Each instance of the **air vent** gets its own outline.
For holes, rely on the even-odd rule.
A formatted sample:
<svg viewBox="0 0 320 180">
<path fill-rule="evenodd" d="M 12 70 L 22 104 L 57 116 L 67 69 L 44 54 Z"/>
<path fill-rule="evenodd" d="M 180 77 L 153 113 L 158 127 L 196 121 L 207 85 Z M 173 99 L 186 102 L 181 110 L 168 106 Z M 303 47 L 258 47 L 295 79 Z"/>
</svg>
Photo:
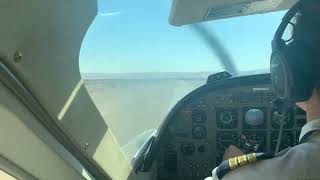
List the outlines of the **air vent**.
<svg viewBox="0 0 320 180">
<path fill-rule="evenodd" d="M 241 14 L 246 12 L 251 3 L 249 2 L 248 4 L 247 2 L 245 3 L 237 4 L 229 6 L 225 6 L 212 8 L 209 9 L 206 19 L 210 19 L 222 17 L 228 16 Z"/>
<path fill-rule="evenodd" d="M 277 7 L 278 7 L 281 2 L 281 0 L 247 0 L 243 2 L 233 3 L 234 4 L 227 3 L 221 6 L 217 6 L 209 9 L 209 10 L 205 19 L 208 20 L 212 19 L 216 19 L 228 17 L 239 16 L 246 14 L 250 14 L 253 12 L 257 11 L 261 11 L 261 9 L 273 9 Z"/>
</svg>

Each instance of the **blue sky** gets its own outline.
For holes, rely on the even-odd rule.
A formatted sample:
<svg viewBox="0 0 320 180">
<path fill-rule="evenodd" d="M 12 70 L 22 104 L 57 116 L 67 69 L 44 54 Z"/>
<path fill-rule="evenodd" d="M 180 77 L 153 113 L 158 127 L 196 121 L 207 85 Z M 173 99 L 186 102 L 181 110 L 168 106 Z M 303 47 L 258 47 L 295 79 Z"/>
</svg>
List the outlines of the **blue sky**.
<svg viewBox="0 0 320 180">
<path fill-rule="evenodd" d="M 80 69 L 82 73 L 110 73 L 155 72 L 195 72 L 222 71 L 223 69 L 218 59 L 189 26 L 177 27 L 169 25 L 168 20 L 171 4 L 171 0 L 98 0 L 99 8 L 99 12 L 97 16 L 89 29 L 83 42 L 80 54 Z M 243 71 L 261 69 L 267 69 L 269 66 L 269 59 L 271 51 L 271 47 L 270 43 L 274 33 L 281 20 L 284 12 L 277 12 L 268 14 L 248 16 L 209 22 L 204 23 L 222 42 L 233 58 L 238 69 Z"/>
</svg>

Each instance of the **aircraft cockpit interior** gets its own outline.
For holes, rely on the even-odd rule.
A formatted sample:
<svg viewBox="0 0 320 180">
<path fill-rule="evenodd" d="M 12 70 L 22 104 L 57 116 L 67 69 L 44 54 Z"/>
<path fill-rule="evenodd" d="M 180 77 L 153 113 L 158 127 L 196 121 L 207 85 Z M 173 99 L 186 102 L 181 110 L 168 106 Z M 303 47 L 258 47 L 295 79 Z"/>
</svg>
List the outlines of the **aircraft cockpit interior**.
<svg viewBox="0 0 320 180">
<path fill-rule="evenodd" d="M 276 153 L 299 144 L 301 129 L 306 123 L 306 112 L 295 105 L 290 106 L 283 115 L 278 114 L 277 98 L 271 83 L 270 68 L 271 41 L 284 15 L 298 0 L 156 0 L 152 2 L 145 0 L 132 1 L 126 0 L 75 0 L 37 1 L 1 0 L 0 5 L 0 132 L 0 179 L 55 179 L 76 180 L 80 179 L 97 180 L 202 180 L 213 175 L 212 171 L 226 159 L 225 152 L 231 146 L 237 146 L 244 154 L 269 152 Z M 294 30 L 290 29 L 284 33 L 289 36 Z M 2 176 L 2 171 L 10 175 Z"/>
<path fill-rule="evenodd" d="M 157 176 L 159 180 L 176 179 L 202 179 L 211 176 L 212 170 L 217 166 L 221 164 L 225 150 L 231 145 L 239 146 L 244 153 L 265 152 L 278 152 L 289 147 L 295 146 L 299 141 L 299 135 L 302 127 L 306 122 L 305 112 L 301 109 L 297 107 L 292 107 L 288 113 L 283 124 L 283 129 L 280 146 L 278 145 L 280 128 L 281 124 L 280 118 L 275 112 L 274 106 L 270 102 L 276 98 L 270 86 L 270 79 L 269 74 L 255 76 L 249 76 L 220 80 L 216 82 L 209 82 L 205 85 L 197 89 L 182 99 L 172 110 L 158 133 L 159 139 L 159 145 L 154 149 L 155 153 L 154 158 L 157 168 Z"/>
</svg>

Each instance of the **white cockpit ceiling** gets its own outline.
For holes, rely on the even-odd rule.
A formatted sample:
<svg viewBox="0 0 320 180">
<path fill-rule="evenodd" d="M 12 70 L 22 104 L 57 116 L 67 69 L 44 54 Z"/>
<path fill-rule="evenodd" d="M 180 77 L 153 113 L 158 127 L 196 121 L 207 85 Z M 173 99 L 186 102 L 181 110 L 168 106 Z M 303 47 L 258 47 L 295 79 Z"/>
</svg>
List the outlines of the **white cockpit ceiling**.
<svg viewBox="0 0 320 180">
<path fill-rule="evenodd" d="M 253 14 L 263 13 L 283 10 L 288 9 L 298 0 L 173 0 L 173 4 L 171 10 L 169 21 L 172 25 L 178 26 L 196 23 L 206 21 L 222 19 Z"/>
</svg>

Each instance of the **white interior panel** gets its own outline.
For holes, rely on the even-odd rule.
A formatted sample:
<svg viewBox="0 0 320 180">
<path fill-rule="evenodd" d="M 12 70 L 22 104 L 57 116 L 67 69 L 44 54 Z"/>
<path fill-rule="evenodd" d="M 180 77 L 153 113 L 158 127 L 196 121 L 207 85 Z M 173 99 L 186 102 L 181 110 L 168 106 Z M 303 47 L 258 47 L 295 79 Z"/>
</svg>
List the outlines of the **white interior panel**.
<svg viewBox="0 0 320 180">
<path fill-rule="evenodd" d="M 170 16 L 169 21 L 172 25 L 178 26 L 206 21 L 213 20 L 228 18 L 237 16 L 241 16 L 260 13 L 263 13 L 282 10 L 290 8 L 297 0 L 195 0 L 173 0 L 173 3 Z"/>
<path fill-rule="evenodd" d="M 20 167 L 37 179 L 44 179 L 49 180 L 63 179 L 78 180 L 84 178 L 72 168 L 57 154 L 34 133 L 24 122 L 27 121 L 34 121 L 35 117 L 0 83 L 0 108 L 1 122 L 0 129 L 0 144 L 2 144 L 0 150 L 0 155 L 5 157 L 14 164 Z"/>
</svg>

